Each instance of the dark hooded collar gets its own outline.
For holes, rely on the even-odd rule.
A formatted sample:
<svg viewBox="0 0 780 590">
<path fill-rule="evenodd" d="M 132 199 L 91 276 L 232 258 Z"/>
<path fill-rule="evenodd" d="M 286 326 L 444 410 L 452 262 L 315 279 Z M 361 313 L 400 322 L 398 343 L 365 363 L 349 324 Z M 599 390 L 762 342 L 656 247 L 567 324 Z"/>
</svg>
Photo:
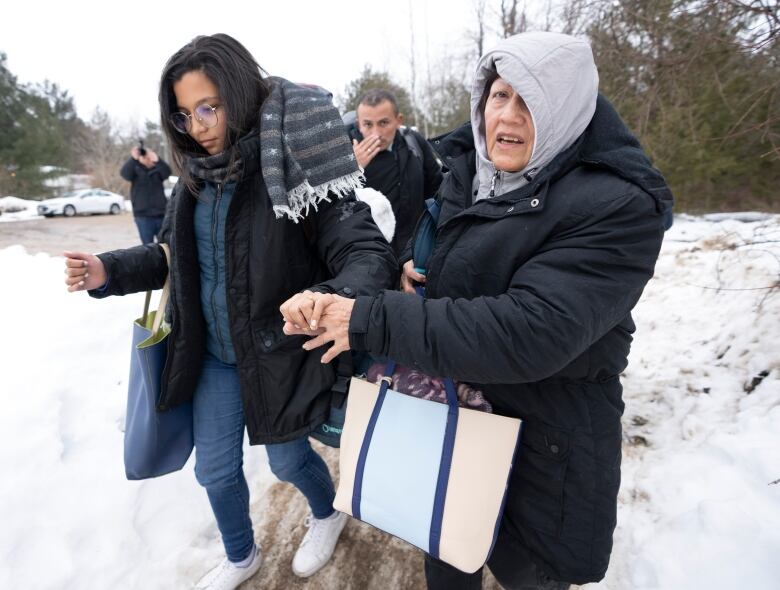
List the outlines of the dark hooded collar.
<svg viewBox="0 0 780 590">
<path fill-rule="evenodd" d="M 598 98 L 596 111 L 593 120 L 584 133 L 582 145 L 578 155 L 581 162 L 585 164 L 606 169 L 625 180 L 638 186 L 654 197 L 661 211 L 671 211 L 673 197 L 666 181 L 659 170 L 655 168 L 636 137 L 631 133 L 610 102 L 601 93 Z"/>
<path fill-rule="evenodd" d="M 670 189 L 660 172 L 654 167 L 635 136 L 630 132 L 612 105 L 603 95 L 599 94 L 593 118 L 583 134 L 567 149 L 554 158 L 552 162 L 542 169 L 531 184 L 536 185 L 557 180 L 574 168 L 581 165 L 604 169 L 641 188 L 655 199 L 658 210 L 668 216 L 668 225 L 670 225 L 673 199 Z M 467 154 L 470 159 L 468 166 L 473 176 L 475 168 L 474 142 L 471 124 L 466 123 L 449 133 L 432 139 L 432 143 L 446 166 L 448 161 L 455 160 Z"/>
</svg>

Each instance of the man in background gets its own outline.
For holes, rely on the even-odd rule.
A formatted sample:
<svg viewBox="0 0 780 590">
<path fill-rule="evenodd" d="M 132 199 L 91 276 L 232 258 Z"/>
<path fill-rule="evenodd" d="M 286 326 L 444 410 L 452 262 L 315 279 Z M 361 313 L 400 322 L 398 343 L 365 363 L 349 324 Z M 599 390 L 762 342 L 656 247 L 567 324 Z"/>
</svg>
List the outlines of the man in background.
<svg viewBox="0 0 780 590">
<path fill-rule="evenodd" d="M 396 98 L 391 92 L 381 89 L 373 89 L 366 92 L 358 101 L 355 124 L 349 129 L 357 162 L 364 170 L 367 186 L 383 193 L 390 201 L 396 220 L 396 227 L 392 245 L 397 255 L 401 255 L 413 233 L 417 221 L 425 207 L 425 199 L 434 195 L 442 181 L 442 172 L 431 147 L 421 135 L 412 129 L 403 126 L 403 114 L 399 112 Z"/>
<path fill-rule="evenodd" d="M 132 149 L 131 156 L 121 169 L 120 174 L 123 178 L 131 183 L 131 201 L 134 218 L 142 243 L 145 244 L 154 242 L 161 228 L 167 205 L 167 200 L 164 193 L 163 182 L 170 176 L 171 172 L 169 165 L 165 162 L 151 149 L 145 149 L 142 143 Z"/>
</svg>

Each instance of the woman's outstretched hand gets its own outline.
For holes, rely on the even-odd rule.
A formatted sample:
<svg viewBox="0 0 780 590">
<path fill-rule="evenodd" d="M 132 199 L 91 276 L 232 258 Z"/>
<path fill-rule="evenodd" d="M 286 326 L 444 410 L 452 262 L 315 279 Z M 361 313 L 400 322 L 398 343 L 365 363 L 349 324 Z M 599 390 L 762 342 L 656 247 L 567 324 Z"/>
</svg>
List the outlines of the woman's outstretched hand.
<svg viewBox="0 0 780 590">
<path fill-rule="evenodd" d="M 65 282 L 68 287 L 68 291 L 72 292 L 95 289 L 104 286 L 107 280 L 107 275 L 103 263 L 97 256 L 88 253 L 67 251 L 62 253 L 65 258 L 65 271 L 66 277 Z"/>
<path fill-rule="evenodd" d="M 349 322 L 354 304 L 354 300 L 333 294 L 307 293 L 313 306 L 304 305 L 305 310 L 301 315 L 307 315 L 306 321 L 293 321 L 282 311 L 285 321 L 283 329 L 284 333 L 290 335 L 300 334 L 314 336 L 302 346 L 307 350 L 312 350 L 329 343 L 333 343 L 320 360 L 324 363 L 328 363 L 335 358 L 342 352 L 349 350 Z"/>
</svg>

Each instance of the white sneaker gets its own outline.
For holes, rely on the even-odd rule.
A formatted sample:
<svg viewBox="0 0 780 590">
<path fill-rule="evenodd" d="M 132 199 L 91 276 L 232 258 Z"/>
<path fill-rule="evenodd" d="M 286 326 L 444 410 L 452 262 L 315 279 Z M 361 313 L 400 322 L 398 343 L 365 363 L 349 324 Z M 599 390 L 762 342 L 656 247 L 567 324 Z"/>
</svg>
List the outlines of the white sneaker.
<svg viewBox="0 0 780 590">
<path fill-rule="evenodd" d="M 255 546 L 253 559 L 248 566 L 242 568 L 237 566 L 226 558 L 225 560 L 206 574 L 195 586 L 194 590 L 233 590 L 256 573 L 260 568 L 262 561 L 262 556 L 259 548 Z"/>
<path fill-rule="evenodd" d="M 293 573 L 300 577 L 308 577 L 314 574 L 328 562 L 332 555 L 340 535 L 347 521 L 347 514 L 336 511 L 333 515 L 325 519 L 316 519 L 310 514 L 307 518 L 305 524 L 309 529 L 303 539 L 293 559 L 292 565 Z"/>
</svg>

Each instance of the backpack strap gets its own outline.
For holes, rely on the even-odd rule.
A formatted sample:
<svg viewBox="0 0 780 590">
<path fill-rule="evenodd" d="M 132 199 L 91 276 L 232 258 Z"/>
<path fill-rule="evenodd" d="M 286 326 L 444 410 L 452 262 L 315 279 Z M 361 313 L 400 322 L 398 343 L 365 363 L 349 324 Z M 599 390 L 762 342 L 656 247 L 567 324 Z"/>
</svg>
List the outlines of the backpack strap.
<svg viewBox="0 0 780 590">
<path fill-rule="evenodd" d="M 416 135 L 410 128 L 406 127 L 402 129 L 402 134 L 409 149 L 416 158 L 421 161 L 423 160 L 423 153 L 422 148 Z"/>
<path fill-rule="evenodd" d="M 331 389 L 333 396 L 332 405 L 339 408 L 343 406 L 349 391 L 349 387 L 353 373 L 352 353 L 349 349 L 338 356 L 336 366 L 337 373 L 335 382 Z"/>
</svg>

